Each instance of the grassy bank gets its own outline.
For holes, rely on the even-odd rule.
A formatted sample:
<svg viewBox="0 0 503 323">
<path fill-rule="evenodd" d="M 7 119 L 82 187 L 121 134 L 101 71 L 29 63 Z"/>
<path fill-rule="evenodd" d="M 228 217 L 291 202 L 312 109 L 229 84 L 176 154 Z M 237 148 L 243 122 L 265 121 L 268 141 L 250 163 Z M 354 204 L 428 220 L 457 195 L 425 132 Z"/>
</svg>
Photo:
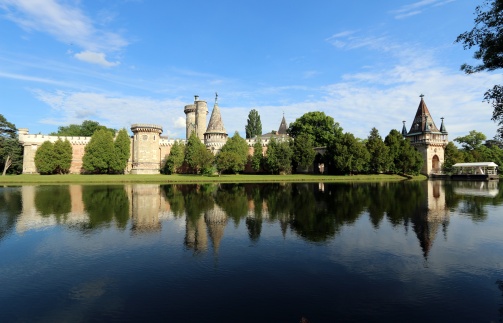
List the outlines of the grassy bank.
<svg viewBox="0 0 503 323">
<path fill-rule="evenodd" d="M 282 182 L 354 182 L 397 181 L 406 180 L 407 178 L 397 175 L 366 175 L 342 176 L 302 174 L 286 175 L 230 175 L 212 176 L 190 175 L 103 175 L 80 175 L 71 174 L 67 175 L 20 175 L 0 176 L 0 185 L 5 184 L 36 184 L 87 183 L 157 183 L 162 184 L 191 183 L 259 183 Z M 412 177 L 412 180 L 423 180 L 427 178 L 423 175 Z"/>
</svg>

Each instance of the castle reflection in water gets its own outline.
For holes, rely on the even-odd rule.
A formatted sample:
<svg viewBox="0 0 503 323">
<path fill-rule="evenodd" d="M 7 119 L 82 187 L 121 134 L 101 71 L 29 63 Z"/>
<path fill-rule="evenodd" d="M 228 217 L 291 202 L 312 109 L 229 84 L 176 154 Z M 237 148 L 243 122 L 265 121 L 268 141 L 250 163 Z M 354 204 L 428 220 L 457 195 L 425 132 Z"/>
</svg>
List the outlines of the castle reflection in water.
<svg viewBox="0 0 503 323">
<path fill-rule="evenodd" d="M 20 233 L 56 225 L 64 225 L 86 232 L 113 225 L 134 235 L 155 234 L 162 230 L 163 222 L 178 219 L 185 220 L 185 246 L 197 253 L 213 250 L 216 254 L 222 243 L 226 227 L 231 221 L 237 226 L 244 220 L 251 242 L 260 240 L 263 223 L 278 223 L 283 235 L 289 230 L 309 241 L 320 242 L 334 239 L 344 226 L 352 224 L 363 216 L 368 216 L 373 226 L 377 228 L 385 218 L 394 226 L 404 226 L 406 231 L 413 230 L 418 239 L 423 255 L 427 258 L 435 240 L 443 236 L 446 240 L 451 208 L 457 207 L 463 209 L 476 221 L 484 220 L 484 199 L 500 198 L 497 184 L 483 183 L 451 183 L 439 181 L 426 181 L 405 183 L 297 184 L 227 184 L 195 185 L 159 185 L 155 184 L 29 186 L 0 188 L 0 201 L 5 205 L 1 212 L 12 212 L 11 219 L 0 222 L 0 242 L 10 229 Z M 12 211 L 11 205 L 20 205 L 20 211 Z"/>
</svg>

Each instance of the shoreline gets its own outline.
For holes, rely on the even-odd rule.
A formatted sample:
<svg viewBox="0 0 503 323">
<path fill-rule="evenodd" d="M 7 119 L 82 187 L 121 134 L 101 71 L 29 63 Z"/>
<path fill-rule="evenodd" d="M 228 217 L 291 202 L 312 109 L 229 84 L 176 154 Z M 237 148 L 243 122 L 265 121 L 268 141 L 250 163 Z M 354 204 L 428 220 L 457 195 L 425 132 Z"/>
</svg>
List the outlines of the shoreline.
<svg viewBox="0 0 503 323">
<path fill-rule="evenodd" d="M 325 175 L 303 174 L 281 175 L 258 175 L 252 174 L 248 175 L 230 175 L 210 176 L 181 174 L 169 175 L 92 175 L 69 174 L 63 175 L 9 175 L 0 177 L 0 185 L 37 184 L 114 184 L 135 183 L 178 184 L 228 183 L 272 183 L 295 182 L 368 182 L 391 181 L 418 180 L 425 180 L 428 178 L 423 175 L 407 177 L 399 175 L 388 175 L 384 174 L 374 175 Z"/>
</svg>

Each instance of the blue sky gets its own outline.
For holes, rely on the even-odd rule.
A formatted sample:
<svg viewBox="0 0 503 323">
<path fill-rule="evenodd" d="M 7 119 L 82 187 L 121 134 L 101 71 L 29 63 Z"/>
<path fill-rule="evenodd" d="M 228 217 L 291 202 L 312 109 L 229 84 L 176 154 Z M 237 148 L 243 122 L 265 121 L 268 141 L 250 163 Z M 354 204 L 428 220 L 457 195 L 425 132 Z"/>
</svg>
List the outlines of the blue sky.
<svg viewBox="0 0 503 323">
<path fill-rule="evenodd" d="M 438 127 L 443 116 L 451 140 L 476 129 L 492 139 L 498 126 L 491 121 L 492 107 L 482 101 L 484 91 L 503 81 L 502 73 L 482 73 L 467 76 L 458 68 L 465 62 L 473 64 L 472 52 L 453 42 L 459 34 L 473 27 L 474 7 L 483 1 L 457 0 L 423 0 L 349 1 L 327 0 L 224 1 L 74 0 L 0 0 L 0 113 L 20 128 L 29 128 L 30 133 L 49 133 L 61 125 L 78 124 L 87 119 L 115 128 L 129 127 L 134 123 L 151 123 L 163 125 L 164 133 L 172 138 L 185 138 L 183 106 L 192 103 L 195 93 L 212 108 L 216 91 L 226 131 L 231 135 L 237 130 L 243 135 L 249 110 L 258 109 L 265 132 L 278 129 L 283 113 L 289 124 L 307 111 L 322 111 L 336 120 L 344 130 L 366 139 L 372 127 L 376 127 L 383 138 L 393 129 L 401 129 L 403 119 L 410 126 L 422 93 Z"/>
</svg>

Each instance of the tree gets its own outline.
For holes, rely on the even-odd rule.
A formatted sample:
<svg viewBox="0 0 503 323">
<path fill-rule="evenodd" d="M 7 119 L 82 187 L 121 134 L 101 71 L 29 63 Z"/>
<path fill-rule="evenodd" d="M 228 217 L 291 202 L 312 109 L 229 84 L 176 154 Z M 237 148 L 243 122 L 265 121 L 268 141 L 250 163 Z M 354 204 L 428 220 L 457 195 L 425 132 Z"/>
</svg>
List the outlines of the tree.
<svg viewBox="0 0 503 323">
<path fill-rule="evenodd" d="M 174 174 L 178 172 L 178 170 L 182 165 L 184 161 L 185 153 L 185 145 L 179 141 L 177 139 L 173 145 L 170 150 L 170 153 L 166 160 L 166 162 L 164 168 L 164 173 L 167 174 Z"/>
<path fill-rule="evenodd" d="M 23 148 L 18 139 L 17 134 L 17 130 L 14 124 L 8 122 L 4 116 L 0 113 L 0 169 L 2 169 L 2 175 L 7 174 L 5 173 L 18 174 L 22 172 L 23 158 Z"/>
<path fill-rule="evenodd" d="M 354 135 L 350 133 L 345 133 L 342 137 L 332 143 L 328 147 L 328 155 L 333 161 L 334 169 L 335 167 L 337 173 L 351 174 L 354 172 L 361 172 L 365 170 L 368 164 L 370 157 L 369 153 L 364 143 L 354 137 Z"/>
<path fill-rule="evenodd" d="M 491 71 L 503 68 L 503 0 L 487 0 L 475 8 L 476 17 L 474 21 L 475 25 L 471 31 L 464 32 L 457 37 L 456 42 L 462 43 L 464 49 L 470 49 L 475 46 L 474 58 L 483 62 L 476 66 L 472 66 L 465 63 L 461 65 L 461 70 L 468 74 L 484 71 Z M 498 135 L 503 139 L 503 86 L 496 85 L 484 94 L 484 100 L 494 106 L 492 120 L 499 123 Z"/>
<path fill-rule="evenodd" d="M 253 154 L 251 157 L 251 168 L 257 172 L 260 171 L 261 167 L 262 167 L 264 158 L 263 153 L 262 143 L 260 139 L 259 137 L 253 146 Z"/>
<path fill-rule="evenodd" d="M 258 111 L 254 109 L 252 109 L 249 113 L 248 117 L 247 124 L 245 127 L 246 137 L 248 139 L 253 138 L 256 136 L 260 136 L 262 133 L 262 125 Z"/>
<path fill-rule="evenodd" d="M 53 173 L 55 168 L 56 168 L 55 161 L 54 145 L 49 141 L 45 141 L 37 150 L 35 154 L 35 158 L 34 159 L 37 170 L 40 174 L 44 175 Z"/>
<path fill-rule="evenodd" d="M 308 134 L 302 133 L 297 136 L 292 142 L 293 155 L 292 159 L 294 167 L 294 171 L 299 166 L 304 169 L 308 168 L 308 167 L 313 165 L 314 160 L 316 153 L 314 149 L 314 143 L 312 139 Z"/>
<path fill-rule="evenodd" d="M 185 162 L 193 169 L 195 173 L 204 173 L 210 170 L 213 164 L 214 157 L 212 153 L 207 150 L 205 145 L 201 141 L 194 132 L 192 132 L 187 142 L 185 153 Z"/>
<path fill-rule="evenodd" d="M 112 133 L 104 129 L 98 129 L 92 136 L 90 142 L 86 145 L 83 160 L 83 167 L 86 172 L 91 173 L 104 174 L 109 173 L 114 157 L 114 145 Z"/>
<path fill-rule="evenodd" d="M 385 137 L 384 144 L 388 147 L 389 151 L 389 159 L 390 163 L 389 167 L 389 171 L 396 174 L 400 171 L 398 165 L 400 162 L 400 157 L 402 145 L 402 141 L 406 140 L 400 132 L 395 129 L 392 129 L 389 134 Z"/>
<path fill-rule="evenodd" d="M 448 173 L 452 172 L 452 166 L 457 163 L 464 162 L 464 157 L 463 155 L 454 144 L 453 142 L 449 142 L 446 146 L 444 152 L 444 162 L 442 166 L 444 171 Z"/>
<path fill-rule="evenodd" d="M 86 120 L 80 125 L 75 124 L 71 124 L 68 126 L 62 126 L 58 127 L 58 131 L 50 134 L 50 135 L 61 136 L 85 136 L 89 137 L 93 135 L 97 130 L 108 130 L 113 136 L 117 130 L 110 128 L 108 128 L 99 124 L 100 123 L 96 121 Z"/>
<path fill-rule="evenodd" d="M 372 173 L 379 173 L 388 170 L 390 161 L 389 154 L 389 149 L 384 143 L 377 129 L 373 127 L 367 139 L 366 146 L 367 149 L 370 154 L 369 169 Z"/>
<path fill-rule="evenodd" d="M 71 143 L 67 140 L 63 141 L 59 138 L 53 145 L 53 168 L 52 173 L 65 174 L 69 172 L 71 165 L 73 151 Z"/>
<path fill-rule="evenodd" d="M 265 163 L 269 171 L 274 174 L 274 173 L 279 174 L 283 173 L 287 174 L 291 173 L 291 164 L 293 152 L 290 143 L 287 141 L 278 142 L 273 136 L 268 145 L 265 158 Z"/>
<path fill-rule="evenodd" d="M 216 157 L 216 162 L 218 171 L 221 172 L 229 171 L 237 174 L 238 173 L 243 171 L 246 165 L 248 158 L 248 145 L 245 139 L 241 138 L 237 130 L 234 135 L 230 138 L 227 141 L 219 153 Z"/>
<path fill-rule="evenodd" d="M 400 169 L 402 174 L 409 174 L 418 175 L 422 168 L 424 162 L 422 157 L 419 151 L 414 147 L 410 144 L 409 140 L 403 140 L 401 143 L 399 159 L 398 158 L 397 168 Z"/>
<path fill-rule="evenodd" d="M 111 172 L 116 173 L 124 174 L 124 170 L 126 169 L 129 157 L 130 157 L 130 148 L 131 142 L 127 130 L 123 127 L 118 133 L 115 139 L 114 144 L 114 157 L 111 164 L 110 169 L 111 167 Z"/>
<path fill-rule="evenodd" d="M 486 136 L 482 133 L 475 130 L 471 130 L 468 135 L 456 138 L 453 140 L 461 144 L 464 150 L 468 151 L 472 151 L 480 148 L 485 140 L 486 140 Z"/>
<path fill-rule="evenodd" d="M 329 143 L 342 135 L 342 128 L 336 123 L 332 117 L 326 116 L 324 112 L 317 111 L 315 112 L 309 112 L 292 122 L 286 132 L 294 139 L 301 134 L 307 134 L 311 139 L 315 147 L 323 147 L 328 145 Z"/>
</svg>

